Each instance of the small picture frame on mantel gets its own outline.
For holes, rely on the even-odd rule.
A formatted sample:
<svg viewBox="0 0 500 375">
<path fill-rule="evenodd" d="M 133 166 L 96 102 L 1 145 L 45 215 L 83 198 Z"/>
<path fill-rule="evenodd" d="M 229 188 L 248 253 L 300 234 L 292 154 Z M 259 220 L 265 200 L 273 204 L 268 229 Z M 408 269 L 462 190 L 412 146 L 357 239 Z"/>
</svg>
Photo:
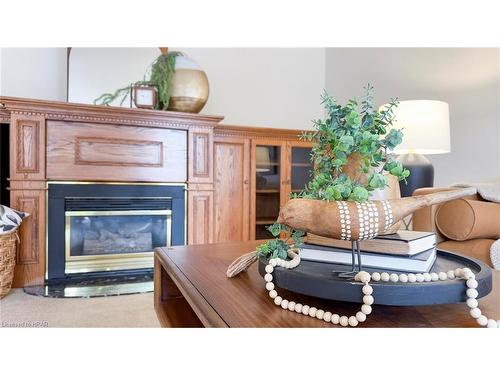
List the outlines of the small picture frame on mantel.
<svg viewBox="0 0 500 375">
<path fill-rule="evenodd" d="M 133 103 L 136 108 L 149 109 L 155 109 L 157 104 L 158 97 L 157 93 L 157 89 L 155 86 L 141 85 L 133 85 L 131 88 L 132 93 L 131 94 L 131 98 Z"/>
</svg>

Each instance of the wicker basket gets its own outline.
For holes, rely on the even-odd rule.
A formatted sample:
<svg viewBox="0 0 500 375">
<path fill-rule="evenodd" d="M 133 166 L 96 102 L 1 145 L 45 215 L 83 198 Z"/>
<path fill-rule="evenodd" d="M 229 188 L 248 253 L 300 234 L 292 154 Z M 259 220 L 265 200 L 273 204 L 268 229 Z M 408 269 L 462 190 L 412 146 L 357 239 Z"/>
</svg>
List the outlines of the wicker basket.
<svg viewBox="0 0 500 375">
<path fill-rule="evenodd" d="M 16 231 L 9 233 L 0 235 L 0 299 L 7 295 L 11 289 L 14 273 L 14 269 L 16 261 L 16 245 L 19 239 Z"/>
</svg>

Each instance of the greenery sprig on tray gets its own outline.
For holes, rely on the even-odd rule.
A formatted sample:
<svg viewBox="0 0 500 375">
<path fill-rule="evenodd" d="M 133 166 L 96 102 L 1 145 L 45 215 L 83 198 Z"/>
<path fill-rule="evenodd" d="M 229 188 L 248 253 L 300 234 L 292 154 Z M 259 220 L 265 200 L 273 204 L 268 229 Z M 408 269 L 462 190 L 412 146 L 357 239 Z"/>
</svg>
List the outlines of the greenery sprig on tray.
<svg viewBox="0 0 500 375">
<path fill-rule="evenodd" d="M 166 54 L 162 54 L 155 59 L 151 65 L 151 72 L 149 80 L 144 79 L 122 88 L 118 89 L 113 93 L 107 93 L 103 94 L 94 100 L 93 104 L 108 105 L 118 98 L 121 98 L 120 105 L 121 106 L 129 95 L 130 95 L 131 87 L 137 85 L 145 85 L 158 87 L 158 100 L 155 109 L 160 109 L 167 110 L 170 99 L 172 86 L 171 83 L 173 74 L 175 73 L 175 65 L 176 57 L 183 54 L 180 52 L 174 51 Z"/>
<path fill-rule="evenodd" d="M 382 110 L 375 109 L 373 102 L 373 87 L 368 84 L 365 88 L 365 93 L 360 105 L 356 99 L 352 99 L 344 106 L 337 103 L 326 91 L 321 97 L 327 113 L 327 119 L 314 121 L 315 132 L 303 133 L 302 138 L 315 143 L 311 152 L 311 161 L 314 166 L 311 180 L 300 193 L 292 193 L 291 198 L 315 199 L 328 201 L 345 200 L 355 201 L 362 203 L 368 200 L 372 190 L 387 188 L 388 182 L 385 171 L 401 180 L 405 180 L 411 173 L 388 153 L 401 143 L 403 135 L 401 130 L 391 128 L 394 120 L 394 110 L 399 103 L 397 99 L 391 99 L 390 103 Z M 288 250 L 292 247 L 300 248 L 304 232 L 290 228 L 285 225 L 275 223 L 267 228 L 275 238 L 257 247 L 257 255 L 266 257 L 286 259 Z M 355 153 L 360 158 L 363 180 L 352 180 L 343 170 Z M 289 239 L 283 240 L 279 238 L 282 233 L 287 233 Z"/>
<path fill-rule="evenodd" d="M 270 240 L 263 244 L 259 245 L 256 249 L 258 256 L 263 256 L 267 258 L 276 258 L 287 259 L 287 251 L 292 247 L 299 248 L 302 244 L 302 238 L 305 233 L 299 230 L 294 230 L 285 225 L 277 223 L 275 223 L 267 227 L 267 229 L 273 236 L 277 238 Z M 288 237 L 284 240 L 279 238 L 281 233 L 286 233 Z"/>
</svg>

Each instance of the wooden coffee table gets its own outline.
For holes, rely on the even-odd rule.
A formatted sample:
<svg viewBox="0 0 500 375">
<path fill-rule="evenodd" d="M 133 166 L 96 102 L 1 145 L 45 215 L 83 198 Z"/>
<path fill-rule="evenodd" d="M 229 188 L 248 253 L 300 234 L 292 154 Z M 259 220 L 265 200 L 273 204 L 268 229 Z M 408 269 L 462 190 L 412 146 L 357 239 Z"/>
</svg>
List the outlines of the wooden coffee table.
<svg viewBox="0 0 500 375">
<path fill-rule="evenodd" d="M 154 296 L 155 309 L 161 325 L 167 327 L 340 327 L 335 325 L 277 307 L 270 298 L 255 264 L 247 271 L 231 279 L 226 278 L 226 269 L 235 258 L 254 249 L 261 241 L 182 246 L 155 249 Z M 359 327 L 479 327 L 474 319 L 470 317 L 468 307 L 463 303 L 457 304 L 411 307 L 394 307 L 374 305 L 372 314 Z M 293 294 L 280 289 L 279 294 L 288 299 L 343 315 L 351 316 L 359 310 L 360 304 L 329 301 Z M 493 291 L 487 296 L 479 300 L 479 307 L 488 318 L 500 319 L 500 276 L 498 271 L 493 271 Z"/>
</svg>

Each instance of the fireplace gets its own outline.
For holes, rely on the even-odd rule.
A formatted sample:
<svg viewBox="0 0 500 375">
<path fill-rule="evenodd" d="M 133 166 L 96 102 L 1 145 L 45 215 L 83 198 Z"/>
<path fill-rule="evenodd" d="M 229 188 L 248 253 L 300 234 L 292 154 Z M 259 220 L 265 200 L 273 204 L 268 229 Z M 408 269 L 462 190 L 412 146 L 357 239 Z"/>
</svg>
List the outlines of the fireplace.
<svg viewBox="0 0 500 375">
<path fill-rule="evenodd" d="M 185 185 L 97 183 L 68 183 L 48 183 L 48 211 L 47 282 L 58 281 L 63 279 L 101 277 L 105 275 L 125 275 L 151 271 L 153 264 L 153 249 L 157 247 L 185 244 Z"/>
<path fill-rule="evenodd" d="M 120 211 L 114 209 L 115 199 L 88 199 L 84 201 L 94 206 L 90 211 L 80 209 L 80 199 L 69 198 L 65 213 L 65 274 L 145 268 L 152 268 L 151 250 L 157 247 L 170 245 L 171 221 L 170 198 L 161 199 L 141 198 L 127 199 L 125 203 L 133 209 Z M 151 209 L 141 209 L 146 205 L 152 205 Z M 102 211 L 96 210 L 95 206 L 103 207 Z"/>
</svg>

